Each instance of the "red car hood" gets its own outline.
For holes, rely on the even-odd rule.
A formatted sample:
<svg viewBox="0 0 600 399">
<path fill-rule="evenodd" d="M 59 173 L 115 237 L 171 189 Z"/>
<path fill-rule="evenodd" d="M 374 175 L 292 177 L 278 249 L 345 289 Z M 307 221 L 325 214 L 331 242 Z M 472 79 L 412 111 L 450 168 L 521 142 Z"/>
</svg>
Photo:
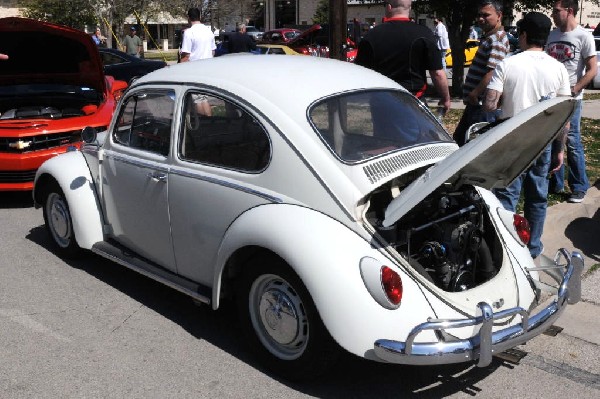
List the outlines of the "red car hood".
<svg viewBox="0 0 600 399">
<path fill-rule="evenodd" d="M 28 19 L 27 18 L 0 18 L 0 35 L 1 51 L 9 56 L 8 60 L 0 62 L 0 85 L 57 83 L 89 87 L 94 89 L 103 94 L 106 90 L 106 84 L 102 64 L 99 53 L 90 35 L 82 31 L 59 25 Z"/>
</svg>

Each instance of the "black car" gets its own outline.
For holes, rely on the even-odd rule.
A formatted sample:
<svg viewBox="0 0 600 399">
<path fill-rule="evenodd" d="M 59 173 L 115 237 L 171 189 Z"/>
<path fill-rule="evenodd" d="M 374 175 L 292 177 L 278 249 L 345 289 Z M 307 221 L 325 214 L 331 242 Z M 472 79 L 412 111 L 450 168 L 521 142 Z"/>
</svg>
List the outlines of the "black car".
<svg viewBox="0 0 600 399">
<path fill-rule="evenodd" d="M 105 74 L 112 76 L 116 79 L 125 81 L 130 84 L 133 80 L 153 71 L 167 66 L 166 62 L 158 60 L 147 60 L 138 58 L 127 54 L 119 50 L 107 48 L 98 48 L 104 67 Z"/>
</svg>

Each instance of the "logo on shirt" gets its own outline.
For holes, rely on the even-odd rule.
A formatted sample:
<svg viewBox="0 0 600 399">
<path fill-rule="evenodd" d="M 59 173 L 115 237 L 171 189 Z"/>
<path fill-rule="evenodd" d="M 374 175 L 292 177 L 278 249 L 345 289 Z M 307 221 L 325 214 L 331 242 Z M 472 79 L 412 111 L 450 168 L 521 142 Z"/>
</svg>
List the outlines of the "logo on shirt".
<svg viewBox="0 0 600 399">
<path fill-rule="evenodd" d="M 554 42 L 549 44 L 546 51 L 550 56 L 563 63 L 567 61 L 575 59 L 575 47 L 573 44 L 566 42 Z"/>
</svg>

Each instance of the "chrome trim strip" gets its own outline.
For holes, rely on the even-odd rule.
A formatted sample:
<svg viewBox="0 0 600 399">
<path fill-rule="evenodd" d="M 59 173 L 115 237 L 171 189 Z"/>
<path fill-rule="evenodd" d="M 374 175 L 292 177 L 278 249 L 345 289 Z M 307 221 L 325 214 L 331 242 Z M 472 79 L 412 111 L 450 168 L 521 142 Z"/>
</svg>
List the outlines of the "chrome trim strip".
<svg viewBox="0 0 600 399">
<path fill-rule="evenodd" d="M 117 154 L 112 151 L 104 151 L 104 158 L 113 159 L 130 165 L 143 167 L 152 169 L 164 172 L 169 173 L 169 167 L 161 165 L 158 160 L 155 162 L 144 160 L 137 158 L 131 159 L 134 157 L 125 156 L 121 154 Z"/>
<path fill-rule="evenodd" d="M 375 341 L 374 346 L 375 353 L 379 358 L 388 362 L 400 364 L 427 365 L 465 362 L 478 359 L 477 367 L 486 367 L 491 363 L 493 355 L 514 347 L 521 344 L 542 333 L 555 322 L 566 307 L 567 303 L 572 304 L 579 300 L 576 288 L 580 283 L 583 257 L 577 253 L 570 254 L 566 249 L 562 248 L 557 253 L 555 260 L 556 266 L 564 270 L 562 279 L 555 298 L 553 302 L 536 314 L 529 317 L 525 309 L 517 307 L 493 313 L 489 304 L 482 302 L 478 304 L 482 316 L 468 319 L 442 320 L 433 320 L 416 326 L 408 335 L 406 342 L 383 339 Z M 440 331 L 452 328 L 467 327 L 481 325 L 477 334 L 467 339 L 453 341 L 439 342 L 413 343 L 417 336 L 422 332 L 427 330 Z M 522 316 L 520 323 L 492 333 L 493 321 L 513 316 L 518 314 Z M 568 264 L 561 266 L 559 263 L 562 256 Z M 569 291 L 569 287 L 575 287 L 572 297 Z"/>
<path fill-rule="evenodd" d="M 158 171 L 181 176 L 200 180 L 212 183 L 260 197 L 270 202 L 277 203 L 283 203 L 283 199 L 260 191 L 224 180 L 207 176 L 200 173 L 196 173 L 181 169 L 177 167 L 168 167 L 148 161 L 136 159 L 132 159 L 118 154 L 114 154 L 106 152 L 105 154 L 105 158 L 112 158 L 127 164 L 148 168 Z"/>
<path fill-rule="evenodd" d="M 209 296 L 203 295 L 198 292 L 199 285 L 194 283 L 185 281 L 180 277 L 171 273 L 148 264 L 142 261 L 137 258 L 131 257 L 131 261 L 127 261 L 118 255 L 119 250 L 107 243 L 103 242 L 94 245 L 91 249 L 91 251 L 103 257 L 130 269 L 138 273 L 154 280 L 206 304 L 210 304 L 211 300 Z"/>
<path fill-rule="evenodd" d="M 275 203 L 283 203 L 283 198 L 277 197 L 258 191 L 254 189 L 237 184 L 224 180 L 204 175 L 200 173 L 194 173 L 186 170 L 182 170 L 178 168 L 172 168 L 170 171 L 171 174 L 187 177 L 204 181 L 243 192 L 260 197 L 268 201 Z"/>
</svg>

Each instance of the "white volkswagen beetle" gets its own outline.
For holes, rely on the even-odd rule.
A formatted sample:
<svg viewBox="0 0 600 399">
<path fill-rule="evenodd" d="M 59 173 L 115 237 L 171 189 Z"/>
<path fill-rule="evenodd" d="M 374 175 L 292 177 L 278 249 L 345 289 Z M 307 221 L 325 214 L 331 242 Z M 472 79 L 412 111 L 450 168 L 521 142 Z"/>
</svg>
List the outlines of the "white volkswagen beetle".
<svg viewBox="0 0 600 399">
<path fill-rule="evenodd" d="M 556 320 L 568 302 L 578 302 L 582 257 L 561 249 L 550 266 L 536 268 L 527 248 L 528 230 L 524 218 L 504 210 L 489 189 L 505 185 L 526 168 L 569 119 L 574 104 L 569 100 L 548 100 L 495 127 L 460 149 L 425 106 L 394 82 L 377 73 L 349 63 L 311 57 L 260 57 L 241 55 L 188 63 L 157 71 L 137 80 L 123 97 L 107 132 L 85 131 L 86 146 L 46 161 L 36 174 L 34 200 L 43 210 L 46 225 L 60 255 L 69 256 L 87 249 L 170 286 L 217 309 L 224 299 L 234 299 L 239 306 L 240 322 L 253 349 L 264 364 L 288 378 L 300 378 L 324 372 L 336 360 L 341 348 L 358 356 L 382 362 L 421 365 L 476 361 L 479 366 L 489 365 L 492 356 L 540 334 Z M 538 269 L 550 270 L 557 284 L 539 281 Z M 553 299 L 539 306 L 542 290 L 552 291 Z"/>
</svg>

